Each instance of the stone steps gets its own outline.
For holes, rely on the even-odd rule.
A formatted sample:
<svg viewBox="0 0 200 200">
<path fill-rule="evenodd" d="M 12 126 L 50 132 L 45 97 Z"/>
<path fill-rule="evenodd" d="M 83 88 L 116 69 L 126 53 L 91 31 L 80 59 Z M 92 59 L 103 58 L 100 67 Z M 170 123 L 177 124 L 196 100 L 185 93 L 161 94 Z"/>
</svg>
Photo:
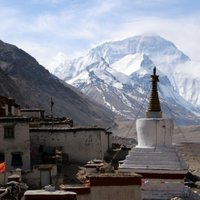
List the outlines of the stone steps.
<svg viewBox="0 0 200 200">
<path fill-rule="evenodd" d="M 172 149 L 166 148 L 153 148 L 155 149 L 149 148 L 136 148 L 135 151 L 130 151 L 126 158 L 126 159 L 124 162 L 124 164 L 135 164 L 146 165 L 151 166 L 149 165 L 164 166 L 169 166 L 171 169 L 172 165 L 174 167 L 181 168 L 182 163 L 180 163 L 180 159 L 177 153 L 175 148 L 170 148 Z"/>
<path fill-rule="evenodd" d="M 139 169 L 144 169 L 155 170 L 153 169 L 160 170 L 178 170 L 180 169 L 180 165 L 157 165 L 143 164 L 144 165 L 140 164 L 124 164 L 123 163 L 122 168 L 127 168 L 132 169 L 130 168 Z"/>
<path fill-rule="evenodd" d="M 174 161 L 175 162 L 179 162 L 179 158 L 175 155 L 159 155 L 159 156 L 152 154 L 154 155 L 143 155 L 133 154 L 135 155 L 130 155 L 126 156 L 126 160 L 141 161 L 141 162 L 145 160 L 150 160 L 158 162 L 162 160 L 165 160 L 170 162 Z"/>
<path fill-rule="evenodd" d="M 167 149 L 165 150 L 160 151 L 162 150 L 153 150 L 155 151 L 149 150 L 150 151 L 142 150 L 130 151 L 129 154 L 134 154 L 138 153 L 147 154 L 153 154 L 151 153 L 159 155 L 160 154 L 173 154 L 178 152 L 175 150 L 171 151 L 173 150 L 169 151 Z"/>
<path fill-rule="evenodd" d="M 175 152 L 172 153 L 171 151 L 171 153 L 165 152 L 160 153 L 162 152 L 159 153 L 155 152 L 144 153 L 142 152 L 135 152 L 133 153 L 129 153 L 128 155 L 132 156 L 136 155 L 149 157 L 150 156 L 156 157 L 163 156 L 168 157 L 166 156 L 171 157 L 172 157 L 176 156 L 176 158 L 178 154 Z"/>
<path fill-rule="evenodd" d="M 122 165 L 120 165 L 120 168 L 122 168 L 145 169 L 149 170 L 151 169 L 170 170 L 181 170 L 186 169 L 186 168 L 179 155 L 174 147 L 157 147 L 155 148 L 136 148 L 132 149 L 126 157 L 126 159 L 124 160 Z"/>
<path fill-rule="evenodd" d="M 142 162 L 144 163 L 138 162 L 130 162 L 132 161 L 128 162 L 128 161 L 123 164 L 127 166 L 128 165 L 137 165 L 144 166 L 142 165 L 149 166 L 158 166 L 162 167 L 164 166 L 168 167 L 166 166 L 172 167 L 176 167 L 180 168 L 181 167 L 180 163 L 174 163 L 170 162 L 172 163 L 168 162 L 170 163 L 164 162 L 158 162 L 160 163 L 152 162 Z"/>
<path fill-rule="evenodd" d="M 146 153 L 151 152 L 159 152 L 157 153 L 162 152 L 172 152 L 176 151 L 176 148 L 172 146 L 171 148 L 167 147 L 161 147 L 147 148 L 137 148 L 137 147 L 132 149 L 130 152 L 148 152 Z"/>
</svg>

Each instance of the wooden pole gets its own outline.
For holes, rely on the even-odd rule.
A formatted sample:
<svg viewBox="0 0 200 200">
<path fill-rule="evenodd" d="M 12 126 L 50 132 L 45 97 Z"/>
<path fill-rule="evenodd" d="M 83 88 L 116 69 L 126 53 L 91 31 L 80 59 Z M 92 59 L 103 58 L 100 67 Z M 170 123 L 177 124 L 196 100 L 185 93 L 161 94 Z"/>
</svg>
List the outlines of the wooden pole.
<svg viewBox="0 0 200 200">
<path fill-rule="evenodd" d="M 4 173 L 4 187 L 6 183 L 6 170 Z"/>
</svg>

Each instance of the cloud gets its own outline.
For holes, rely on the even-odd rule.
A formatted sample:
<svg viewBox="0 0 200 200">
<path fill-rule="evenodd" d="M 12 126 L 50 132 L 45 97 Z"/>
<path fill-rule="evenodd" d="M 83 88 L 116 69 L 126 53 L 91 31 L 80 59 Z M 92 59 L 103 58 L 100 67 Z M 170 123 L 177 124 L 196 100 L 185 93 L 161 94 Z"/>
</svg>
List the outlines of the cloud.
<svg viewBox="0 0 200 200">
<path fill-rule="evenodd" d="M 200 60 L 199 57 L 200 45 L 196 45 L 200 42 L 200 25 L 198 20 L 200 16 L 191 16 L 191 17 L 172 19 L 168 18 L 150 17 L 142 17 L 136 18 L 132 20 L 128 20 L 123 24 L 119 25 L 119 28 L 115 28 L 118 29 L 110 33 L 109 38 L 109 40 L 117 40 L 136 35 L 147 33 L 156 33 L 173 42 L 176 46 L 190 57 L 195 60 Z"/>
<path fill-rule="evenodd" d="M 140 34 L 151 32 L 157 33 L 175 43 L 178 48 L 195 60 L 199 60 L 200 44 L 200 29 L 199 20 L 200 16 L 197 12 L 184 13 L 185 15 L 180 14 L 176 15 L 178 9 L 173 5 L 180 5 L 181 2 L 185 3 L 187 1 L 173 0 L 166 1 L 164 0 L 135 0 L 131 1 L 127 0 L 92 0 L 88 1 L 78 0 L 71 1 L 67 0 L 31 0 L 32 4 L 7 6 L 1 6 L 0 18 L 1 22 L 0 31 L 0 38 L 6 41 L 18 45 L 22 48 L 30 53 L 39 60 L 41 64 L 48 66 L 52 58 L 59 52 L 63 52 L 69 56 L 73 56 L 78 52 L 84 52 L 94 45 L 105 41 L 116 40 Z M 24 12 L 29 5 L 29 11 L 33 13 Z"/>
<path fill-rule="evenodd" d="M 0 18 L 1 23 L 0 30 L 0 37 L 1 39 L 9 42 L 11 40 L 12 42 L 12 38 L 16 38 L 20 35 L 24 34 L 25 31 L 29 25 L 23 19 L 20 12 L 16 9 L 3 6 L 1 7 Z"/>
<path fill-rule="evenodd" d="M 92 17 L 90 16 L 97 17 L 101 16 L 110 12 L 113 12 L 113 10 L 122 4 L 122 1 L 118 0 L 107 0 L 105 1 L 100 1 L 96 4 L 94 4 L 91 8 L 90 6 L 87 10 L 87 18 Z"/>
<path fill-rule="evenodd" d="M 63 2 L 65 0 L 33 0 L 31 1 L 35 4 L 59 4 Z"/>
<path fill-rule="evenodd" d="M 99 24 L 105 23 L 100 19 L 112 10 L 117 6 L 120 1 L 116 0 L 117 1 L 111 0 L 105 1 L 96 1 L 98 2 L 93 4 L 89 5 L 82 10 L 80 5 L 73 4 L 69 6 L 64 6 L 62 9 L 55 13 L 53 12 L 46 12 L 39 15 L 31 22 L 31 26 L 27 26 L 26 31 L 32 33 L 44 34 L 48 33 L 49 36 L 54 36 L 55 39 L 59 37 L 64 39 L 68 37 L 72 39 L 86 39 L 90 40 L 95 39 L 97 35 L 101 32 L 101 25 Z"/>
<path fill-rule="evenodd" d="M 41 64 L 48 68 L 49 62 L 49 58 L 53 57 L 57 52 L 58 50 L 54 45 L 48 44 L 49 45 L 45 44 L 46 45 L 36 42 L 38 41 L 33 41 L 25 39 L 21 41 L 18 40 L 14 41 L 15 45 L 24 50 L 32 56 Z"/>
</svg>

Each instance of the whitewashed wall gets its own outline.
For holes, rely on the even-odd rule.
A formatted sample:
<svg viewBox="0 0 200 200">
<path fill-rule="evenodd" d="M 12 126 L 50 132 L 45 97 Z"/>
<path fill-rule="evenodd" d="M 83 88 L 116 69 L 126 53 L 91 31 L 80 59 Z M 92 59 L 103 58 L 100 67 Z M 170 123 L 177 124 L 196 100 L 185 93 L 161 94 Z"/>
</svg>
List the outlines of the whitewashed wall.
<svg viewBox="0 0 200 200">
<path fill-rule="evenodd" d="M 72 160 L 82 162 L 86 162 L 90 160 L 95 158 L 98 159 L 102 159 L 104 155 L 104 154 L 108 149 L 108 136 L 105 131 L 106 130 L 100 129 L 88 129 L 90 128 L 84 129 L 67 129 L 57 128 L 52 130 L 47 128 L 42 128 L 36 129 L 32 128 L 30 131 L 31 139 L 33 147 L 36 150 L 36 152 L 40 145 L 56 147 L 58 146 L 62 146 L 63 148 L 63 153 L 67 154 L 69 155 L 69 159 Z"/>
<path fill-rule="evenodd" d="M 171 146 L 172 144 L 173 125 L 173 121 L 171 119 L 157 118 L 145 118 L 141 119 L 138 119 L 136 122 L 137 135 L 138 139 L 138 143 L 137 147 L 144 148 L 148 147 L 163 146 Z"/>
<path fill-rule="evenodd" d="M 26 170 L 30 169 L 30 143 L 29 126 L 29 122 L 25 119 L 23 118 L 22 120 L 18 118 L 19 119 L 13 120 L 7 120 L 9 121 L 3 120 L 5 121 L 0 120 L 0 152 L 4 152 L 5 156 L 6 168 L 7 171 L 14 169 L 13 168 L 11 165 L 12 157 L 12 153 L 15 152 L 21 152 L 22 160 L 23 164 L 22 169 Z M 14 138 L 9 138 L 5 139 L 4 136 L 4 126 L 8 126 L 9 125 L 14 125 Z"/>
</svg>

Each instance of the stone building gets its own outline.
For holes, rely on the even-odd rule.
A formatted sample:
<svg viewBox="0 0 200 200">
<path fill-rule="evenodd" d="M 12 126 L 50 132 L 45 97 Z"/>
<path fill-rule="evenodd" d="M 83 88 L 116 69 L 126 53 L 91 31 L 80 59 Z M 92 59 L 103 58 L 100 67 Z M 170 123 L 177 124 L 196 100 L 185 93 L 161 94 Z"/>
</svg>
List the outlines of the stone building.
<svg viewBox="0 0 200 200">
<path fill-rule="evenodd" d="M 44 127 L 30 128 L 31 147 L 32 155 L 32 159 L 35 160 L 41 156 L 41 153 L 43 153 L 43 156 L 53 153 L 53 149 L 60 149 L 62 152 L 65 161 L 67 159 L 71 161 L 82 162 L 86 162 L 92 159 L 103 159 L 106 152 L 109 150 L 110 146 L 109 142 L 110 132 L 107 132 L 104 128 L 92 127 L 59 127 L 53 126 L 55 127 Z"/>
<path fill-rule="evenodd" d="M 20 116 L 20 107 L 19 105 L 15 103 L 15 99 L 4 97 L 6 96 L 0 96 L 0 117 L 13 116 Z"/>
<path fill-rule="evenodd" d="M 16 168 L 20 168 L 25 170 L 30 169 L 30 146 L 29 125 L 29 119 L 26 117 L 22 117 L 20 114 L 20 106 L 16 104 L 14 99 L 12 99 L 4 97 L 0 97 L 0 152 L 0 163 L 5 162 L 6 162 L 6 170 L 11 170 Z"/>
<path fill-rule="evenodd" d="M 0 163 L 5 162 L 6 164 L 6 175 L 0 174 L 0 183 L 5 182 L 5 178 L 9 176 L 14 169 L 19 168 L 26 172 L 24 178 L 35 187 L 36 185 L 41 186 L 55 182 L 56 175 L 58 168 L 62 166 L 67 161 L 86 162 L 92 159 L 103 159 L 105 154 L 110 147 L 110 132 L 107 132 L 105 129 L 96 127 L 73 127 L 73 120 L 66 118 L 56 118 L 52 116 L 45 116 L 43 110 L 37 109 L 20 109 L 19 105 L 14 102 L 16 100 L 5 97 L 0 97 Z M 57 168 L 55 171 L 55 164 Z"/>
<path fill-rule="evenodd" d="M 60 185 L 60 190 L 52 190 L 52 187 L 44 187 L 48 190 L 29 190 L 25 192 L 24 196 L 26 200 L 39 199 L 57 199 L 90 200 L 108 200 L 112 199 L 119 200 L 141 200 L 141 176 L 137 174 L 131 173 L 106 173 L 100 174 L 102 173 L 93 174 L 88 177 L 88 183 L 84 185 Z"/>
</svg>

